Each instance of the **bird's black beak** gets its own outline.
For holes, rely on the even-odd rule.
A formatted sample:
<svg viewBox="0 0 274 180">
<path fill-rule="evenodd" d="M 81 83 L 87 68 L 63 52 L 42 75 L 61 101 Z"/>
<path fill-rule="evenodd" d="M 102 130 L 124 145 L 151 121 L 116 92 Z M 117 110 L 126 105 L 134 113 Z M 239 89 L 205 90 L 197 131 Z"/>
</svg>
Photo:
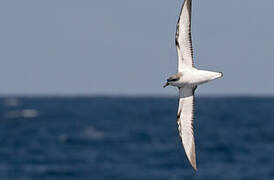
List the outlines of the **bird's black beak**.
<svg viewBox="0 0 274 180">
<path fill-rule="evenodd" d="M 165 88 L 170 85 L 169 84 L 169 83 L 168 82 L 162 87 Z"/>
</svg>

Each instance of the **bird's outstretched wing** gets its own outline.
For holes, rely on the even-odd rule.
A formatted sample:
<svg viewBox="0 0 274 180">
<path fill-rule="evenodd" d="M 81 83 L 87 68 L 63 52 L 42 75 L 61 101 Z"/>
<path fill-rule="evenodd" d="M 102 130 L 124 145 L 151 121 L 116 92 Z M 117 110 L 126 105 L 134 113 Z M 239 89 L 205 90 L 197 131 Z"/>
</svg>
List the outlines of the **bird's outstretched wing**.
<svg viewBox="0 0 274 180">
<path fill-rule="evenodd" d="M 184 0 L 184 1 L 179 18 L 177 25 L 176 36 L 175 42 L 177 50 L 178 56 L 178 71 L 180 72 L 185 67 L 193 67 L 193 50 L 192 46 L 191 27 L 191 16 L 192 4 L 192 0 Z"/>
<path fill-rule="evenodd" d="M 195 88 L 180 88 L 179 92 L 180 92 L 179 106 L 178 111 L 177 117 L 178 127 L 181 138 L 187 157 L 191 164 L 194 169 L 197 170 L 196 163 L 195 145 L 194 138 L 193 126 L 194 114 L 194 94 Z"/>
</svg>

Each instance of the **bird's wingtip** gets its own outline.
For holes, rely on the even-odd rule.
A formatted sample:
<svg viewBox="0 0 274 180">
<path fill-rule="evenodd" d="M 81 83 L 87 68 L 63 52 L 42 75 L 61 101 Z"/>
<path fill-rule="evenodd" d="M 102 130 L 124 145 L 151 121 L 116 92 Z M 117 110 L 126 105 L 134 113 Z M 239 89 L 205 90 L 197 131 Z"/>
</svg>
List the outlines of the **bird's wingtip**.
<svg viewBox="0 0 274 180">
<path fill-rule="evenodd" d="M 199 171 L 198 170 L 196 166 L 197 165 L 193 166 L 192 166 L 195 172 Z"/>
<path fill-rule="evenodd" d="M 198 171 L 196 163 L 196 160 L 192 161 L 190 161 L 190 163 L 195 172 L 197 172 Z"/>
<path fill-rule="evenodd" d="M 195 148 L 195 144 L 194 141 L 191 147 L 191 151 L 188 151 L 188 153 L 186 153 L 188 159 L 191 165 L 195 171 L 196 173 L 198 169 L 197 170 L 196 157 Z"/>
</svg>

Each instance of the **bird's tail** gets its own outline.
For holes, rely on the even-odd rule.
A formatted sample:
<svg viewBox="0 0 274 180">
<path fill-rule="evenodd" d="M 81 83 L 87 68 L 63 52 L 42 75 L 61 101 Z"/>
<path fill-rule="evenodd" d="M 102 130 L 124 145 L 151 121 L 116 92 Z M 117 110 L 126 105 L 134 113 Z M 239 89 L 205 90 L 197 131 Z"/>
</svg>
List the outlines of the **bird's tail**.
<svg viewBox="0 0 274 180">
<path fill-rule="evenodd" d="M 199 70 L 198 76 L 199 82 L 196 84 L 201 84 L 217 79 L 223 77 L 223 73 L 221 72 L 215 72 L 211 71 Z"/>
</svg>

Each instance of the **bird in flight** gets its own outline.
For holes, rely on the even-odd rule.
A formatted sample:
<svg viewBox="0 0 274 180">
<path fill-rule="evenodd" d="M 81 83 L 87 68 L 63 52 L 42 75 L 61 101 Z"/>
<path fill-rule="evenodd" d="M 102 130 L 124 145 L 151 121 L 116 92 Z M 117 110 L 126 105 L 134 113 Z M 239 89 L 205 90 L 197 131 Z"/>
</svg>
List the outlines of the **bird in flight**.
<svg viewBox="0 0 274 180">
<path fill-rule="evenodd" d="M 194 94 L 197 87 L 199 85 L 221 77 L 224 75 L 220 72 L 215 72 L 203 70 L 199 70 L 194 67 L 193 58 L 192 40 L 191 33 L 191 22 L 192 0 L 184 0 L 177 25 L 176 35 L 175 42 L 177 50 L 178 58 L 178 72 L 174 75 L 168 78 L 167 82 L 164 87 L 171 85 L 179 88 L 179 104 L 177 116 L 178 127 L 183 146 L 188 159 L 195 171 L 197 171 L 196 159 L 195 146 L 194 134 L 193 130 L 194 110 Z"/>
</svg>

